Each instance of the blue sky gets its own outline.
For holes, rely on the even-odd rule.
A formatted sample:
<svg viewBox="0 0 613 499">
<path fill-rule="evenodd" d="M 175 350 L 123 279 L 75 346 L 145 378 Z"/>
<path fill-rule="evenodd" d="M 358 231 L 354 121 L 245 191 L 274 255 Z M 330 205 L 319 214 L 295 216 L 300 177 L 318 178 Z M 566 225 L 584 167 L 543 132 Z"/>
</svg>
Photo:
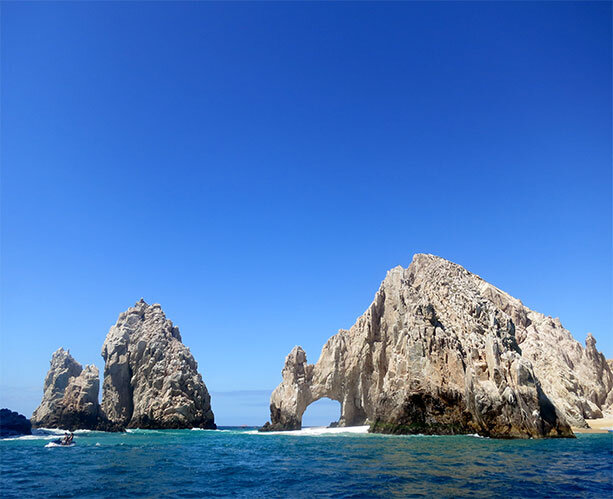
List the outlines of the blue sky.
<svg viewBox="0 0 613 499">
<path fill-rule="evenodd" d="M 607 2 L 277 3 L 7 2 L 1 3 L 2 289 L 0 404 L 28 414 L 37 406 L 51 353 L 63 345 L 79 360 L 102 368 L 101 344 L 118 314 L 140 299 L 161 304 L 195 355 L 212 397 L 219 424 L 262 424 L 268 417 L 268 393 L 278 384 L 285 355 L 298 343 L 315 362 L 325 341 L 340 328 L 348 328 L 368 306 L 388 268 L 408 264 L 415 252 L 433 253 L 459 263 L 541 312 L 559 318 L 580 342 L 592 331 L 606 357 L 613 357 L 612 285 L 611 60 L 611 4 Z M 311 422 L 326 423 L 333 419 L 324 409 Z"/>
</svg>

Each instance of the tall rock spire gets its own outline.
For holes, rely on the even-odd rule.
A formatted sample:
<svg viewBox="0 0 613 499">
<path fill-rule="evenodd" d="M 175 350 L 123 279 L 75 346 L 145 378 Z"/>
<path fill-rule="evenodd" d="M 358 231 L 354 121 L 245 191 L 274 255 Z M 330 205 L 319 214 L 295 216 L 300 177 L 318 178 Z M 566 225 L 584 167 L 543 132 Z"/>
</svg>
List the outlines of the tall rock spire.
<svg viewBox="0 0 613 499">
<path fill-rule="evenodd" d="M 110 421 L 129 427 L 150 428 L 216 428 L 210 402 L 210 395 L 197 369 L 197 364 L 188 348 L 183 345 L 179 331 L 166 317 L 159 304 L 149 305 L 142 299 L 120 315 L 116 324 L 112 326 L 103 345 L 102 353 L 105 363 L 102 404 L 103 411 Z"/>
</svg>

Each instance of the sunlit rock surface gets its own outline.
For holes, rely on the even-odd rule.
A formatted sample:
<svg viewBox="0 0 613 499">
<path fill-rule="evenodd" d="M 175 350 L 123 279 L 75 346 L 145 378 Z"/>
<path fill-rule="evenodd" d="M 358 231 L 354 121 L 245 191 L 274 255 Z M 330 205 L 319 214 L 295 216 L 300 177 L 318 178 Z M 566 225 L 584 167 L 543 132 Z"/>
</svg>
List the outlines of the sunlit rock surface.
<svg viewBox="0 0 613 499">
<path fill-rule="evenodd" d="M 102 354 L 105 361 L 102 408 L 107 417 L 114 423 L 135 428 L 215 428 L 214 418 L 207 389 L 197 369 L 197 364 L 188 348 L 183 345 L 179 331 L 166 317 L 159 304 L 149 305 L 142 300 L 120 315 L 116 324 L 112 326 L 103 345 Z"/>
<path fill-rule="evenodd" d="M 31 420 L 33 426 L 40 427 L 70 429 L 107 429 L 107 424 L 100 411 L 100 406 L 98 402 L 99 386 L 99 371 L 94 365 L 88 365 L 84 368 L 70 355 L 69 351 L 59 348 L 52 356 L 50 363 L 50 368 L 45 379 L 43 398 L 38 408 L 34 411 Z"/>
<path fill-rule="evenodd" d="M 304 410 L 312 402 L 325 396 L 341 403 L 341 426 L 371 424 L 371 431 L 387 433 L 431 433 L 440 434 L 477 433 L 487 436 L 510 438 L 573 436 L 568 423 L 585 424 L 584 418 L 597 414 L 610 399 L 613 382 L 610 368 L 589 337 L 585 349 L 555 320 L 532 311 L 515 299 L 458 265 L 433 255 L 417 254 L 408 268 L 397 267 L 389 271 L 371 305 L 350 330 L 341 330 L 326 343 L 317 364 L 308 364 L 303 350 L 296 346 L 286 358 L 282 382 L 271 395 L 271 420 L 263 430 L 299 430 Z"/>
</svg>

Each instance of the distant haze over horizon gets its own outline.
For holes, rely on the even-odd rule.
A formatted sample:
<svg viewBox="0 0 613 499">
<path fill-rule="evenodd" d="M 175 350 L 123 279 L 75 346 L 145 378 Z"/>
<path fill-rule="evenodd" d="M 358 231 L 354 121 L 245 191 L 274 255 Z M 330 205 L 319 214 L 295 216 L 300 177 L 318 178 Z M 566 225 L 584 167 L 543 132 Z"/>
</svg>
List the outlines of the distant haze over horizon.
<svg viewBox="0 0 613 499">
<path fill-rule="evenodd" d="M 302 345 L 313 364 L 330 335 L 350 327 L 371 302 L 388 269 L 409 264 L 414 253 L 432 253 L 459 264 L 539 312 L 558 318 L 581 344 L 591 331 L 605 357 L 613 358 L 611 107 L 611 4 L 607 2 L 253 3 L 4 2 L 1 7 L 1 272 L 0 405 L 30 415 L 40 401 L 51 354 L 62 346 L 80 363 L 104 368 L 100 352 L 105 336 L 120 314 L 141 298 L 161 305 L 194 355 L 211 396 L 218 425 L 263 424 L 268 417 L 268 396 L 280 380 L 284 359 L 294 345 Z M 305 424 L 327 424 L 339 416 L 338 402 L 322 401 L 305 415 Z"/>
</svg>

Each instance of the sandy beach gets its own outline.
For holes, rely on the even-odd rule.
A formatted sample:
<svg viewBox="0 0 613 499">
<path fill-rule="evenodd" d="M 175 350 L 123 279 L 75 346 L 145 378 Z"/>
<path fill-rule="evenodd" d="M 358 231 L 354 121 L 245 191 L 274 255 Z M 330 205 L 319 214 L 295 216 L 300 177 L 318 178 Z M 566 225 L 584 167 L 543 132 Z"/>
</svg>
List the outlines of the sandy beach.
<svg viewBox="0 0 613 499">
<path fill-rule="evenodd" d="M 603 418 L 595 419 L 586 419 L 586 421 L 591 428 L 582 428 L 572 427 L 573 432 L 578 433 L 606 433 L 610 430 L 613 431 L 613 415 L 608 415 Z"/>
</svg>

